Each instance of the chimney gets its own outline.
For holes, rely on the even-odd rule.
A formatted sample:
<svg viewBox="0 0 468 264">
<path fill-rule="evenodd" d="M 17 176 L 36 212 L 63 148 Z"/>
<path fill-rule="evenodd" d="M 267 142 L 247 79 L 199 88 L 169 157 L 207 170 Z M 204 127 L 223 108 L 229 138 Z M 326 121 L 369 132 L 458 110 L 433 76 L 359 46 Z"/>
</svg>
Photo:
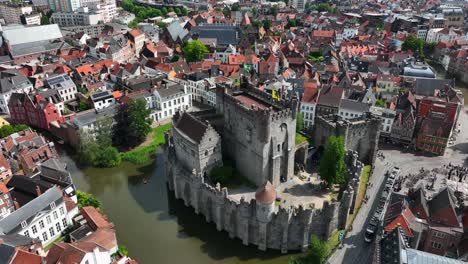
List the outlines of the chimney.
<svg viewBox="0 0 468 264">
<path fill-rule="evenodd" d="M 15 210 L 18 210 L 20 207 L 19 203 L 18 203 L 16 198 L 15 197 L 13 202 L 14 204 Z"/>
<path fill-rule="evenodd" d="M 42 193 L 40 188 L 37 184 L 36 187 L 36 193 L 38 197 L 41 196 Z"/>
</svg>

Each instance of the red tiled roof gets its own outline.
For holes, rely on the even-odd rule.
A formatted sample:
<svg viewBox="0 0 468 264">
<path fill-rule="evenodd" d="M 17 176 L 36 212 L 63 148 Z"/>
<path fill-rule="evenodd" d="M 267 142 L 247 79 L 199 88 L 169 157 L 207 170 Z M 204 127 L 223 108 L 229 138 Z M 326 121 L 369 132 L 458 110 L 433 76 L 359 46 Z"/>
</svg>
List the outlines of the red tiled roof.
<svg viewBox="0 0 468 264">
<path fill-rule="evenodd" d="M 18 249 L 12 260 L 8 263 L 11 264 L 41 264 L 41 262 L 42 258 L 36 254 L 30 253 L 21 249 Z"/>
<path fill-rule="evenodd" d="M 335 32 L 331 30 L 314 30 L 312 34 L 313 37 L 332 38 L 333 37 Z"/>
<path fill-rule="evenodd" d="M 99 212 L 99 210 L 93 207 L 89 206 L 81 208 L 81 213 L 88 223 L 93 230 L 97 230 L 99 228 L 112 228 L 113 226 L 114 225 L 109 222 L 108 222 L 106 218 Z"/>
<path fill-rule="evenodd" d="M 317 100 L 317 98 L 319 90 L 316 82 L 314 81 L 308 81 L 304 83 L 304 93 L 302 98 L 302 102 L 313 102 Z"/>
</svg>

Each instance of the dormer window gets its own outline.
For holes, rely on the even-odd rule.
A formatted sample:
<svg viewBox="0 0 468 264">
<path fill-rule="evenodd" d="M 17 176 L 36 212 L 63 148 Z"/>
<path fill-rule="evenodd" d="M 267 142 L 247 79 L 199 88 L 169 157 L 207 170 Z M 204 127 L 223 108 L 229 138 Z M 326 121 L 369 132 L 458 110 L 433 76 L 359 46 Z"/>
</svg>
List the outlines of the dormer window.
<svg viewBox="0 0 468 264">
<path fill-rule="evenodd" d="M 26 221 L 22 221 L 21 223 L 21 227 L 24 228 L 26 228 L 27 224 Z"/>
<path fill-rule="evenodd" d="M 54 202 L 50 203 L 50 205 L 51 209 L 55 209 L 56 205 L 55 206 L 55 202 Z"/>
</svg>

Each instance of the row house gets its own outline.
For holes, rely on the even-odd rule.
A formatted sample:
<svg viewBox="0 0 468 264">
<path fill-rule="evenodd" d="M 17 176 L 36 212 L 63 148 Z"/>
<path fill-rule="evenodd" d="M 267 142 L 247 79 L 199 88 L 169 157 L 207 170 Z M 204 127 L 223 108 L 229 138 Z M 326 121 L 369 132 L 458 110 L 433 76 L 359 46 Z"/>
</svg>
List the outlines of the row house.
<svg viewBox="0 0 468 264">
<path fill-rule="evenodd" d="M 320 91 L 318 87 L 316 82 L 312 81 L 308 81 L 304 83 L 304 93 L 301 100 L 301 104 L 300 111 L 303 115 L 304 123 L 304 128 L 311 128 L 314 126 L 315 114 L 316 107 Z"/>
<path fill-rule="evenodd" d="M 433 28 L 428 31 L 426 39 L 426 42 L 431 43 L 440 43 L 438 42 L 450 43 L 454 42 L 458 40 L 467 40 L 467 35 L 463 32 L 465 31 L 457 29 L 449 28 Z"/>
<path fill-rule="evenodd" d="M 0 111 L 4 114 L 10 114 L 10 111 L 8 107 L 9 102 L 12 94 L 15 93 L 28 93 L 33 90 L 33 86 L 30 80 L 26 77 L 18 74 L 11 76 L 7 76 L 0 79 Z"/>
<path fill-rule="evenodd" d="M 441 256 L 457 256 L 457 250 L 463 235 L 463 228 L 456 203 L 456 198 L 453 191 L 447 187 L 443 188 L 434 194 L 432 198 L 428 199 L 422 186 L 420 186 L 415 189 L 411 189 L 403 199 L 400 206 L 393 208 L 399 210 L 391 212 L 392 217 L 390 217 L 384 227 L 385 232 L 390 232 L 396 228 L 401 228 L 406 237 L 409 246 L 415 249 Z M 385 219 L 389 217 L 389 210 L 386 211 Z"/>
<path fill-rule="evenodd" d="M 376 106 L 375 105 L 370 108 L 370 112 L 375 116 L 377 116 L 381 118 L 382 119 L 382 123 L 380 137 L 385 138 L 389 138 L 392 128 L 393 124 L 395 121 L 396 115 L 396 111 L 389 108 L 382 107 Z"/>
<path fill-rule="evenodd" d="M 61 190 L 57 187 L 51 187 L 36 198 L 24 205 L 20 207 L 8 216 L 0 221 L 0 234 L 7 235 L 17 234 L 41 240 L 41 244 L 44 246 L 49 244 L 61 236 L 62 234 L 71 224 L 69 220 L 67 207 Z"/>
<path fill-rule="evenodd" d="M 76 98 L 77 88 L 75 84 L 68 74 L 62 74 L 60 75 L 54 76 L 47 78 L 46 78 L 44 83 L 46 88 L 54 89 L 58 91 L 62 99 L 67 102 L 70 101 L 74 101 Z"/>
<path fill-rule="evenodd" d="M 414 131 L 416 126 L 417 113 L 416 110 L 416 99 L 412 92 L 407 92 L 407 93 L 399 97 L 396 109 L 396 116 L 392 126 L 390 137 L 393 142 L 396 142 L 409 144 L 414 143 L 413 140 Z"/>
<path fill-rule="evenodd" d="M 13 122 L 21 124 L 27 124 L 33 127 L 49 130 L 52 124 L 57 125 L 65 121 L 60 112 L 55 105 L 49 102 L 40 96 L 36 95 L 32 97 L 25 93 L 13 93 L 10 99 L 8 106 L 11 114 L 11 118 Z"/>
<path fill-rule="evenodd" d="M 159 88 L 153 90 L 153 94 L 154 100 L 154 113 L 152 113 L 152 117 L 153 121 L 159 121 L 167 118 L 171 118 L 178 111 L 188 111 L 192 106 L 192 94 L 188 90 L 188 89 L 185 85 L 181 85 L 170 81 L 164 81 Z"/>
<path fill-rule="evenodd" d="M 11 195 L 8 188 L 4 182 L 0 182 L 0 220 L 6 217 L 12 213 L 15 209 Z"/>
</svg>

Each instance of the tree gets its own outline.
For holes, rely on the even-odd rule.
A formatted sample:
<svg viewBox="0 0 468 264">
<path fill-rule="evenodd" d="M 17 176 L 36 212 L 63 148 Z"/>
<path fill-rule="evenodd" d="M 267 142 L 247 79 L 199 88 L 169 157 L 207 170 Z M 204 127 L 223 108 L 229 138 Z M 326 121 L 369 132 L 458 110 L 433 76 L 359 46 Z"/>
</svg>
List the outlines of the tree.
<svg viewBox="0 0 468 264">
<path fill-rule="evenodd" d="M 210 173 L 210 176 L 211 182 L 215 184 L 219 182 L 220 184 L 225 185 L 232 177 L 234 172 L 234 168 L 231 166 L 227 164 L 223 166 L 217 167 L 213 169 Z"/>
<path fill-rule="evenodd" d="M 254 6 L 251 10 L 252 16 L 255 16 L 253 17 L 257 16 L 258 12 L 258 9 L 255 7 Z"/>
<path fill-rule="evenodd" d="M 240 7 L 239 3 L 234 3 L 231 8 L 231 11 L 240 11 Z"/>
<path fill-rule="evenodd" d="M 112 131 L 113 119 L 110 117 L 98 117 L 95 124 L 95 140 L 98 145 L 102 148 L 112 146 Z"/>
<path fill-rule="evenodd" d="M 147 108 L 145 100 L 137 100 L 132 100 L 128 103 L 119 106 L 115 118 L 115 123 L 112 130 L 113 132 L 112 136 L 114 145 L 126 149 L 134 147 L 143 142 L 148 134 L 151 130 L 150 110 Z"/>
<path fill-rule="evenodd" d="M 291 259 L 288 263 L 289 264 L 321 264 L 325 263 L 330 253 L 330 249 L 328 245 L 325 241 L 321 241 L 316 235 L 312 235 L 310 244 L 306 255 L 298 258 Z"/>
<path fill-rule="evenodd" d="M 209 52 L 207 48 L 203 43 L 198 40 L 194 40 L 194 41 L 189 42 L 184 46 L 182 50 L 184 55 L 187 62 L 191 62 L 200 61 L 203 59 L 203 55 Z"/>
<path fill-rule="evenodd" d="M 103 149 L 101 148 L 97 151 L 93 165 L 97 167 L 105 168 L 118 166 L 121 162 L 121 156 L 117 149 L 115 147 L 109 146 Z"/>
<path fill-rule="evenodd" d="M 345 177 L 344 179 L 346 169 L 345 158 L 345 148 L 344 139 L 341 135 L 340 137 L 330 136 L 324 150 L 324 152 L 320 160 L 319 167 L 318 169 L 320 177 L 324 180 L 327 185 L 327 187 L 331 187 L 335 184 L 340 184 L 345 182 Z"/>
<path fill-rule="evenodd" d="M 308 59 L 314 62 L 319 62 L 324 60 L 324 59 L 323 55 L 321 51 L 313 51 L 308 54 L 307 59 Z"/>
<path fill-rule="evenodd" d="M 310 263 L 315 263 L 320 264 L 325 263 L 330 252 L 328 245 L 325 241 L 321 241 L 316 235 L 312 235 L 310 244 L 309 248 L 309 253 L 307 257 L 309 261 L 307 262 Z"/>
<path fill-rule="evenodd" d="M 92 195 L 88 193 L 77 190 L 77 197 L 79 209 L 80 208 L 88 206 L 91 206 L 96 208 L 100 208 L 101 206 L 101 204 L 99 200 L 98 200 Z"/>
<path fill-rule="evenodd" d="M 46 25 L 50 24 L 50 22 L 49 17 L 45 16 L 42 16 L 41 19 L 41 25 Z"/>
<path fill-rule="evenodd" d="M 276 16 L 278 13 L 278 7 L 277 5 L 273 5 L 270 9 L 270 14 L 276 17 Z"/>
<path fill-rule="evenodd" d="M 386 106 L 386 102 L 385 101 L 381 99 L 377 99 L 375 103 L 376 106 L 380 107 L 384 107 Z"/>
<path fill-rule="evenodd" d="M 267 31 L 271 28 L 272 24 L 273 23 L 269 20 L 267 19 L 263 22 L 263 26 L 266 31 Z"/>
<path fill-rule="evenodd" d="M 132 20 L 128 25 L 129 28 L 136 28 L 138 26 L 139 20 L 140 19 L 136 18 Z"/>
<path fill-rule="evenodd" d="M 300 112 L 297 114 L 296 123 L 296 131 L 300 132 L 301 131 L 304 129 L 304 116 L 302 112 Z"/>
<path fill-rule="evenodd" d="M 326 3 L 321 3 L 314 8 L 319 12 L 334 12 L 334 8 L 328 4 Z"/>
<path fill-rule="evenodd" d="M 409 50 L 419 54 L 420 56 L 424 56 L 423 51 L 424 44 L 424 40 L 418 38 L 412 35 L 409 35 L 405 40 L 403 44 L 402 45 L 402 50 L 406 51 Z"/>
<path fill-rule="evenodd" d="M 21 124 L 17 124 L 19 125 L 5 125 L 1 127 L 0 128 L 0 138 L 3 138 L 8 136 L 14 133 L 19 132 L 25 130 L 29 128 L 27 125 Z"/>
</svg>

